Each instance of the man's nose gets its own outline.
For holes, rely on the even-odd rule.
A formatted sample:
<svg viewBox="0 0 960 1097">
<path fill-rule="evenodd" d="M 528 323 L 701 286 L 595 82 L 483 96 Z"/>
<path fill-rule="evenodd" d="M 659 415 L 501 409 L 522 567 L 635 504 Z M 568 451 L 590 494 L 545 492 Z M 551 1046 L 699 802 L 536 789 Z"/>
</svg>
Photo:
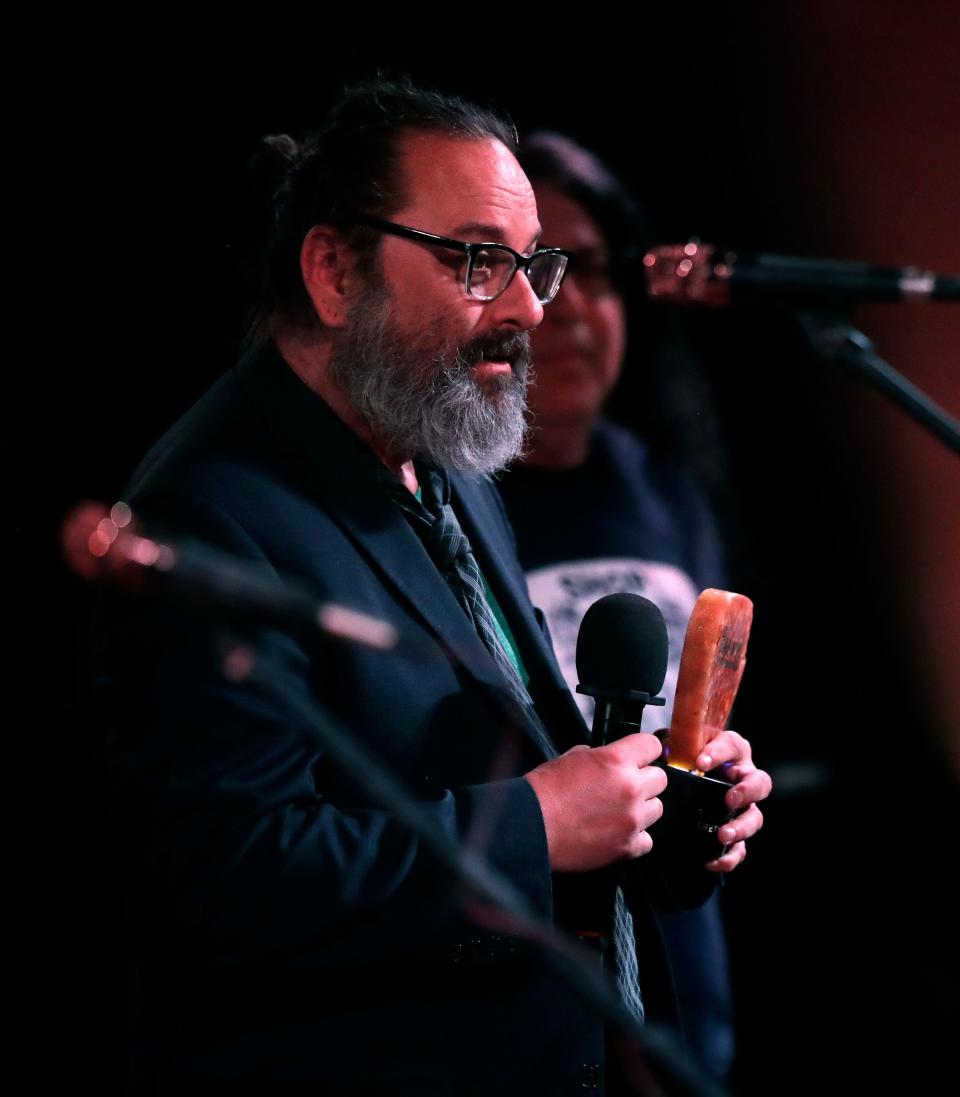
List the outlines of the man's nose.
<svg viewBox="0 0 960 1097">
<path fill-rule="evenodd" d="M 517 271 L 509 286 L 490 306 L 493 311 L 493 316 L 498 326 L 523 331 L 532 330 L 541 323 L 544 313 L 544 306 L 535 293 L 525 272 Z"/>
</svg>

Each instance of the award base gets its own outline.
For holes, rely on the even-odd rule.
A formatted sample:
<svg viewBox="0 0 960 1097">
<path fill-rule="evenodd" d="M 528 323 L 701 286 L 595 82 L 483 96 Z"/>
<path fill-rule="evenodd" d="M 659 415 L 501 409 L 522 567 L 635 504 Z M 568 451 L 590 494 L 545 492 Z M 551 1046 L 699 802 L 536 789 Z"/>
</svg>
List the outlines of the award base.
<svg viewBox="0 0 960 1097">
<path fill-rule="evenodd" d="M 718 841 L 717 831 L 737 813 L 724 803 L 724 797 L 733 785 L 721 780 L 660 763 L 668 775 L 668 786 L 660 795 L 664 808 L 663 817 L 653 826 L 652 835 L 658 854 L 669 853 L 688 859 L 695 859 L 705 863 L 722 855 L 726 848 Z"/>
</svg>

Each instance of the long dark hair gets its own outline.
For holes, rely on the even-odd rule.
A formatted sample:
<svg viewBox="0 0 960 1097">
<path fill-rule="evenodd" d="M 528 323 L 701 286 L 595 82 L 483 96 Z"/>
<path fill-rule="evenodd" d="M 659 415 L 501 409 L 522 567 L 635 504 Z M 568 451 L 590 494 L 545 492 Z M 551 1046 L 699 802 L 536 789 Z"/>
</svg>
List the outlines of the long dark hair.
<svg viewBox="0 0 960 1097">
<path fill-rule="evenodd" d="M 625 184 L 596 155 L 563 134 L 537 130 L 522 141 L 518 158 L 534 187 L 548 185 L 583 206 L 605 235 L 613 283 L 625 302 L 627 315 L 627 361 L 606 409 L 609 414 L 640 434 L 653 450 L 688 465 L 710 488 L 717 487 L 725 469 L 712 397 L 703 372 L 691 350 L 683 318 L 673 310 L 651 305 L 647 297 L 642 258 L 657 238 L 649 216 Z"/>
</svg>

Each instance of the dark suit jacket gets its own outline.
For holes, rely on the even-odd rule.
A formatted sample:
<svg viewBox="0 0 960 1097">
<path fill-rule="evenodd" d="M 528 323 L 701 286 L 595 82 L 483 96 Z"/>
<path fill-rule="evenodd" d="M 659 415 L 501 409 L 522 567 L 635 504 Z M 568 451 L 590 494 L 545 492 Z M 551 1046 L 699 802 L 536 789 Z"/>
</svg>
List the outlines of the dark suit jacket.
<svg viewBox="0 0 960 1097">
<path fill-rule="evenodd" d="M 101 684 L 111 736 L 108 758 L 141 967 L 145 1077 L 160 1079 L 159 1091 L 501 1093 L 578 1091 L 603 1059 L 603 1028 L 587 1007 L 521 941 L 480 929 L 468 916 L 447 874 L 411 834 L 362 794 L 280 704 L 248 683 L 230 683 L 219 670 L 223 632 L 201 611 L 163 598 L 147 601 L 115 597 L 107 608 Z M 522 775 L 546 757 L 530 728 L 505 738 L 498 669 L 400 511 L 378 485 L 375 458 L 270 348 L 249 356 L 219 382 L 153 449 L 133 479 L 127 498 L 152 531 L 201 539 L 269 571 L 307 583 L 318 595 L 401 625 L 435 657 L 413 660 L 268 628 L 259 633 L 256 647 L 280 663 L 282 692 L 321 703 L 394 768 L 444 831 L 458 840 L 478 839 L 493 866 L 519 888 L 540 915 L 577 929 L 601 929 L 610 894 L 589 877 L 551 878 L 540 806 Z M 531 679 L 530 690 L 559 752 L 584 739 L 585 730 L 532 609 L 497 494 L 487 482 L 453 475 L 453 502 L 479 563 L 509 621 Z"/>
</svg>

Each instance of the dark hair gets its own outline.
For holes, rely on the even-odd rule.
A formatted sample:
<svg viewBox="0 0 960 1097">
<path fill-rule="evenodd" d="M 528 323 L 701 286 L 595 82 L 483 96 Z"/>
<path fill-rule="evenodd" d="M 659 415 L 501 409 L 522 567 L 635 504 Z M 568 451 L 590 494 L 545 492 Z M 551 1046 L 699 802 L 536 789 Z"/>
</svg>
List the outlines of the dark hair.
<svg viewBox="0 0 960 1097">
<path fill-rule="evenodd" d="M 550 186 L 582 205 L 597 223 L 606 241 L 614 284 L 623 296 L 633 298 L 635 294 L 644 295 L 641 260 L 654 241 L 653 233 L 646 214 L 623 183 L 591 152 L 563 134 L 547 131 L 536 131 L 522 141 L 518 158 L 531 183 Z"/>
<path fill-rule="evenodd" d="M 261 338 L 274 316 L 303 314 L 310 306 L 300 275 L 299 256 L 304 236 L 316 223 L 337 226 L 370 262 L 380 236 L 353 223 L 359 213 L 388 216 L 404 203 L 403 182 L 395 164 L 399 136 L 410 131 L 432 132 L 461 138 L 496 138 L 516 153 L 517 133 L 511 122 L 493 111 L 436 91 L 417 87 L 407 79 L 387 81 L 366 81 L 346 87 L 319 129 L 298 142 L 286 134 L 267 137 L 250 167 L 259 191 L 268 196 L 273 208 L 272 226 L 261 263 L 260 291 L 253 312 L 250 335 Z"/>
<path fill-rule="evenodd" d="M 690 349 L 685 327 L 677 312 L 649 305 L 642 258 L 656 240 L 648 216 L 627 187 L 596 155 L 561 133 L 538 130 L 522 141 L 518 159 L 534 187 L 551 186 L 580 205 L 592 216 L 603 234 L 608 250 L 611 278 L 627 309 L 628 361 L 609 403 L 610 412 L 644 437 L 652 449 L 692 467 L 712 489 L 725 472 L 712 396 L 702 371 Z M 575 260 L 570 272 L 575 275 Z"/>
</svg>

